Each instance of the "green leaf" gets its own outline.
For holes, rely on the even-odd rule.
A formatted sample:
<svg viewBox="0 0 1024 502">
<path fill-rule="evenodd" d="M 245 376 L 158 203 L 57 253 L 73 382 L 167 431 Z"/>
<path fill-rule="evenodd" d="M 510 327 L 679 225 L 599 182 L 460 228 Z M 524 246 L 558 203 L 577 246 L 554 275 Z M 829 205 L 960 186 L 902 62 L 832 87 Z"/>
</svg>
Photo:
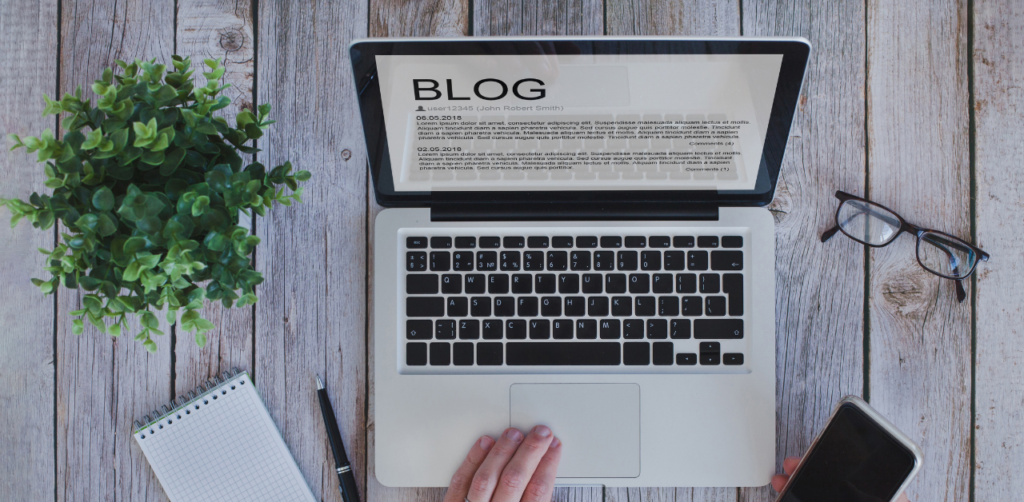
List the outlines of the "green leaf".
<svg viewBox="0 0 1024 502">
<path fill-rule="evenodd" d="M 157 352 L 158 348 L 155 342 L 151 339 L 147 338 L 145 342 L 143 342 L 144 347 L 148 352 L 153 353 Z"/>
<path fill-rule="evenodd" d="M 84 322 L 80 319 L 74 319 L 72 322 L 72 330 L 73 334 L 77 335 L 81 335 L 84 331 Z"/>
<path fill-rule="evenodd" d="M 159 328 L 159 321 L 155 315 L 151 312 L 147 310 L 141 314 L 140 321 L 141 325 L 154 330 Z"/>
<path fill-rule="evenodd" d="M 114 205 L 114 196 L 109 187 L 103 186 L 96 190 L 92 197 L 92 204 L 97 210 L 105 212 L 113 209 Z"/>
<path fill-rule="evenodd" d="M 129 255 L 133 255 L 143 250 L 146 246 L 146 242 L 144 238 L 140 237 L 130 237 L 124 244 L 123 250 L 124 254 Z"/>
<path fill-rule="evenodd" d="M 195 340 L 197 345 L 201 348 L 205 346 L 207 342 L 207 338 L 204 332 L 197 331 L 195 335 Z"/>
<path fill-rule="evenodd" d="M 178 168 L 185 156 L 186 151 L 181 148 L 176 148 L 165 154 L 165 158 L 163 162 L 160 166 L 159 172 L 161 176 L 170 176 Z"/>
</svg>

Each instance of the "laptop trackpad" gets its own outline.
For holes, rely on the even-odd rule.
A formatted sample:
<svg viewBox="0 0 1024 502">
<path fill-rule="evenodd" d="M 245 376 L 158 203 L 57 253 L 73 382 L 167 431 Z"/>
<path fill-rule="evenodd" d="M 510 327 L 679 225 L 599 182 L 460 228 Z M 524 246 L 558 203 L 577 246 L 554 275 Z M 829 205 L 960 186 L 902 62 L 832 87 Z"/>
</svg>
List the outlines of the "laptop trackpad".
<svg viewBox="0 0 1024 502">
<path fill-rule="evenodd" d="M 526 431 L 538 424 L 548 425 L 564 445 L 557 477 L 637 477 L 640 473 L 640 392 L 638 384 L 513 384 L 510 389 L 510 426 Z"/>
</svg>

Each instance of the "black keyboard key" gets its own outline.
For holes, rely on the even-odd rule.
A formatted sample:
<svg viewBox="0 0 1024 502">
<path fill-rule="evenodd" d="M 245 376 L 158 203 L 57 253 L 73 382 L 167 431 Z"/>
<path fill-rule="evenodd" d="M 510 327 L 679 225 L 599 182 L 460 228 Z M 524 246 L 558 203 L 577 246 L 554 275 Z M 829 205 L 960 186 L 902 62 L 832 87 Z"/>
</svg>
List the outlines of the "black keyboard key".
<svg viewBox="0 0 1024 502">
<path fill-rule="evenodd" d="M 646 243 L 647 239 L 643 236 L 627 236 L 625 239 L 625 247 L 630 248 L 642 248 L 646 247 Z"/>
<path fill-rule="evenodd" d="M 507 352 L 506 363 L 511 366 L 568 365 L 587 365 L 617 366 L 621 362 L 619 342 L 592 342 L 588 343 L 568 342 L 521 342 L 517 343 L 507 343 L 505 347 Z"/>
<path fill-rule="evenodd" d="M 544 269 L 544 264 L 545 254 L 541 251 L 527 251 L 523 253 L 523 270 L 534 271 L 539 271 Z"/>
<path fill-rule="evenodd" d="M 676 293 L 688 293 L 692 294 L 697 292 L 697 275 L 688 273 L 686 274 L 676 274 Z"/>
<path fill-rule="evenodd" d="M 479 339 L 480 335 L 480 322 L 477 320 L 459 320 L 459 339 Z"/>
<path fill-rule="evenodd" d="M 705 315 L 710 316 L 725 316 L 727 312 L 727 305 L 726 298 L 722 296 L 709 296 L 705 298 Z"/>
<path fill-rule="evenodd" d="M 459 249 L 470 249 L 476 247 L 476 237 L 455 237 L 455 247 Z"/>
<path fill-rule="evenodd" d="M 630 274 L 628 282 L 629 292 L 636 294 L 645 294 L 650 292 L 650 278 L 649 274 Z"/>
<path fill-rule="evenodd" d="M 427 267 L 427 252 L 407 252 L 407 257 L 406 261 L 407 265 L 407 271 L 425 271 Z"/>
<path fill-rule="evenodd" d="M 743 269 L 743 251 L 711 251 L 711 270 L 739 271 Z"/>
<path fill-rule="evenodd" d="M 491 314 L 491 298 L 484 296 L 482 297 L 472 297 L 470 300 L 470 314 L 474 317 L 489 317 Z"/>
<path fill-rule="evenodd" d="M 451 257 L 449 252 L 445 251 L 439 252 L 430 252 L 430 271 L 448 271 L 450 268 Z"/>
<path fill-rule="evenodd" d="M 473 271 L 474 255 L 473 251 L 458 251 L 453 253 L 452 269 L 456 271 Z"/>
<path fill-rule="evenodd" d="M 655 293 L 672 293 L 674 288 L 673 283 L 673 278 L 672 274 L 653 274 L 652 281 L 652 291 Z"/>
<path fill-rule="evenodd" d="M 673 319 L 669 321 L 669 334 L 671 339 L 687 339 L 691 338 L 691 323 L 689 319 Z"/>
<path fill-rule="evenodd" d="M 528 294 L 532 293 L 533 285 L 533 276 L 530 274 L 513 274 L 512 276 L 511 289 L 512 293 L 519 294 Z"/>
<path fill-rule="evenodd" d="M 572 296 L 564 298 L 564 315 L 571 317 L 581 317 L 585 315 L 586 309 L 586 301 L 583 297 Z"/>
<path fill-rule="evenodd" d="M 552 247 L 557 248 L 573 248 L 573 238 L 569 236 L 556 236 L 551 239 Z"/>
<path fill-rule="evenodd" d="M 703 313 L 703 299 L 699 296 L 684 296 L 682 299 L 681 304 L 682 316 L 691 317 L 701 316 Z"/>
<path fill-rule="evenodd" d="M 743 245 L 743 236 L 723 236 L 721 240 L 721 246 L 724 248 L 741 248 Z"/>
<path fill-rule="evenodd" d="M 593 296 L 588 298 L 588 315 L 591 317 L 605 317 L 609 315 L 609 299 L 606 297 L 595 297 Z"/>
<path fill-rule="evenodd" d="M 449 342 L 435 342 L 430 343 L 429 360 L 431 366 L 446 366 L 451 364 L 451 347 Z"/>
<path fill-rule="evenodd" d="M 627 282 L 625 274 L 607 274 L 605 277 L 605 291 L 608 293 L 625 293 L 627 289 Z"/>
<path fill-rule="evenodd" d="M 693 327 L 694 339 L 742 339 L 744 335 L 742 319 L 695 319 Z"/>
<path fill-rule="evenodd" d="M 482 321 L 482 331 L 483 339 L 503 339 L 503 324 L 502 320 L 492 319 Z"/>
<path fill-rule="evenodd" d="M 437 320 L 435 324 L 435 338 L 439 340 L 450 340 L 455 339 L 455 320 Z"/>
<path fill-rule="evenodd" d="M 501 251 L 499 255 L 499 264 L 502 271 L 518 271 L 520 267 L 521 252 L 517 251 Z"/>
<path fill-rule="evenodd" d="M 509 274 L 490 274 L 488 277 L 488 293 L 493 294 L 507 294 L 509 291 Z"/>
<path fill-rule="evenodd" d="M 551 335 L 550 330 L 550 323 L 547 319 L 529 320 L 529 335 L 530 339 L 549 339 Z"/>
<path fill-rule="evenodd" d="M 685 251 L 664 251 L 664 269 L 671 271 L 685 270 L 686 262 Z"/>
<path fill-rule="evenodd" d="M 498 317 L 511 317 L 515 315 L 515 299 L 512 297 L 494 297 L 494 315 Z"/>
<path fill-rule="evenodd" d="M 444 298 L 440 297 L 406 297 L 406 317 L 440 317 L 444 315 Z"/>
<path fill-rule="evenodd" d="M 575 250 L 569 253 L 569 262 L 571 270 L 578 270 L 587 271 L 591 269 L 591 252 L 589 251 Z"/>
<path fill-rule="evenodd" d="M 689 251 L 687 254 L 687 266 L 689 270 L 708 270 L 708 253 L 705 251 Z"/>
<path fill-rule="evenodd" d="M 441 292 L 445 294 L 458 294 L 462 293 L 462 276 L 459 274 L 445 274 L 441 276 Z"/>
<path fill-rule="evenodd" d="M 698 247 L 705 248 L 718 248 L 718 236 L 699 236 L 697 239 L 697 243 Z"/>
<path fill-rule="evenodd" d="M 650 365 L 650 342 L 623 342 L 623 361 L 625 365 Z"/>
<path fill-rule="evenodd" d="M 492 271 L 497 270 L 497 252 L 493 251 L 477 251 L 477 270 L 482 271 Z"/>
<path fill-rule="evenodd" d="M 621 237 L 615 236 L 604 236 L 600 238 L 600 246 L 603 248 L 620 248 L 622 244 L 622 240 Z"/>
<path fill-rule="evenodd" d="M 426 248 L 428 241 L 426 237 L 407 237 L 406 243 L 406 247 L 415 249 L 418 248 Z"/>
<path fill-rule="evenodd" d="M 525 239 L 522 237 L 503 237 L 503 244 L 505 248 L 523 248 L 525 244 Z"/>
<path fill-rule="evenodd" d="M 477 365 L 482 366 L 500 366 L 503 362 L 503 343 L 486 342 L 476 343 L 477 359 Z"/>
<path fill-rule="evenodd" d="M 680 353 L 676 355 L 676 365 L 697 365 L 697 353 Z"/>
<path fill-rule="evenodd" d="M 661 251 L 642 251 L 641 256 L 640 265 L 642 270 L 651 271 L 656 271 L 661 269 Z"/>
<path fill-rule="evenodd" d="M 578 339 L 597 339 L 597 321 L 592 319 L 576 320 L 576 335 Z"/>
<path fill-rule="evenodd" d="M 722 279 L 722 291 L 728 295 L 728 316 L 742 316 L 744 311 L 743 300 L 744 302 L 743 287 L 743 276 L 740 274 L 723 274 Z"/>
<path fill-rule="evenodd" d="M 605 319 L 600 321 L 599 325 L 600 337 L 602 339 L 619 339 L 621 335 L 620 321 L 616 319 Z"/>
<path fill-rule="evenodd" d="M 716 342 L 702 342 L 699 347 L 700 361 L 700 365 L 720 365 L 720 343 Z"/>
<path fill-rule="evenodd" d="M 679 315 L 679 310 L 680 302 L 678 297 L 670 296 L 662 296 L 658 298 L 658 302 L 659 316 L 668 317 L 674 317 Z"/>
<path fill-rule="evenodd" d="M 432 339 L 432 335 L 433 327 L 431 321 L 427 320 L 407 320 L 407 339 L 412 340 L 427 340 Z"/>
<path fill-rule="evenodd" d="M 577 274 L 560 274 L 558 277 L 558 291 L 562 294 L 574 294 L 579 293 L 579 286 L 580 276 Z"/>
<path fill-rule="evenodd" d="M 486 237 L 480 237 L 479 244 L 481 248 L 499 248 L 501 245 L 500 238 L 493 236 Z"/>
<path fill-rule="evenodd" d="M 427 362 L 427 344 L 422 342 L 418 343 L 410 343 L 406 344 L 406 364 L 410 366 L 424 366 Z"/>
<path fill-rule="evenodd" d="M 568 253 L 565 251 L 549 251 L 547 254 L 547 270 L 555 270 L 562 271 L 567 269 L 568 263 Z"/>
<path fill-rule="evenodd" d="M 717 274 L 700 274 L 699 279 L 699 289 L 701 293 L 712 294 L 716 294 L 720 292 L 720 276 Z"/>
<path fill-rule="evenodd" d="M 552 321 L 552 331 L 554 339 L 572 339 L 574 336 L 573 321 L 566 319 L 561 319 Z"/>
<path fill-rule="evenodd" d="M 539 302 L 537 297 L 518 297 L 518 317 L 536 317 L 539 313 Z"/>
<path fill-rule="evenodd" d="M 653 356 L 652 361 L 654 365 L 672 365 L 674 357 L 674 344 L 671 342 L 654 342 L 652 345 Z"/>
<path fill-rule="evenodd" d="M 744 361 L 744 355 L 741 353 L 723 353 L 722 361 L 724 365 L 742 365 Z"/>
<path fill-rule="evenodd" d="M 651 317 L 655 316 L 656 310 L 656 304 L 655 297 L 651 296 L 639 296 L 635 298 L 635 316 Z"/>
<path fill-rule="evenodd" d="M 626 319 L 622 321 L 624 338 L 629 339 L 643 339 L 645 331 L 645 324 L 643 320 L 639 319 Z"/>
<path fill-rule="evenodd" d="M 603 281 L 601 274 L 583 274 L 582 279 L 582 292 L 590 294 L 601 293 L 603 289 L 602 281 Z"/>
<path fill-rule="evenodd" d="M 561 298 L 557 297 L 545 296 L 547 297 L 542 297 L 540 303 L 541 316 L 548 317 L 556 317 L 561 316 L 562 302 Z"/>
<path fill-rule="evenodd" d="M 648 243 L 651 248 L 668 248 L 671 244 L 671 239 L 667 236 L 651 236 Z"/>
<path fill-rule="evenodd" d="M 663 319 L 649 319 L 646 321 L 647 337 L 649 339 L 666 339 L 668 336 L 668 332 L 667 321 Z"/>
<path fill-rule="evenodd" d="M 598 244 L 598 240 L 596 236 L 579 236 L 575 238 L 576 242 L 576 247 L 581 248 L 596 248 Z"/>
<path fill-rule="evenodd" d="M 638 262 L 638 255 L 636 251 L 618 251 L 618 270 L 637 270 Z"/>
<path fill-rule="evenodd" d="M 692 236 L 675 236 L 673 239 L 673 247 L 678 248 L 690 248 L 694 247 L 695 243 L 695 238 Z"/>
<path fill-rule="evenodd" d="M 527 246 L 530 248 L 547 248 L 549 245 L 549 238 L 545 236 L 532 236 L 527 238 Z"/>
<path fill-rule="evenodd" d="M 521 319 L 514 320 L 505 321 L 506 335 L 506 339 L 526 339 L 526 321 Z"/>
<path fill-rule="evenodd" d="M 406 288 L 408 294 L 438 294 L 438 275 L 434 274 L 408 274 L 406 277 Z"/>
<path fill-rule="evenodd" d="M 468 299 L 464 297 L 448 297 L 447 306 L 447 317 L 464 317 L 468 315 Z"/>
<path fill-rule="evenodd" d="M 538 274 L 534 277 L 535 283 L 534 288 L 536 293 L 545 294 L 556 293 L 557 281 L 555 274 Z"/>
<path fill-rule="evenodd" d="M 632 298 L 627 296 L 615 296 L 611 298 L 611 315 L 618 317 L 627 317 L 632 315 Z"/>
<path fill-rule="evenodd" d="M 484 274 L 467 274 L 465 277 L 465 292 L 468 294 L 483 294 L 486 290 L 486 280 Z"/>
<path fill-rule="evenodd" d="M 610 251 L 594 251 L 594 270 L 614 270 L 615 259 L 614 252 Z"/>
<path fill-rule="evenodd" d="M 457 366 L 473 366 L 473 351 L 474 353 L 473 343 L 467 342 L 458 342 L 453 344 L 453 364 Z"/>
<path fill-rule="evenodd" d="M 452 247 L 452 239 L 449 237 L 430 237 L 430 247 L 437 249 L 448 249 Z"/>
</svg>

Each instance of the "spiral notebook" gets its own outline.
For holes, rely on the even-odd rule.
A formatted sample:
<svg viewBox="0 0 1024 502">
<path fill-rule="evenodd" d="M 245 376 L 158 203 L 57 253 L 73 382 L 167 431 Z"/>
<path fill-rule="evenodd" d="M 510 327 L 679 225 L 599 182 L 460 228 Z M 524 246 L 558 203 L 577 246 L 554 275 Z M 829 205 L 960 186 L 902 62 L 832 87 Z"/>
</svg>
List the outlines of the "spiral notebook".
<svg viewBox="0 0 1024 502">
<path fill-rule="evenodd" d="M 234 370 L 210 381 L 140 421 L 135 422 L 134 436 L 171 501 L 256 501 L 307 502 L 316 501 L 247 373 Z"/>
</svg>

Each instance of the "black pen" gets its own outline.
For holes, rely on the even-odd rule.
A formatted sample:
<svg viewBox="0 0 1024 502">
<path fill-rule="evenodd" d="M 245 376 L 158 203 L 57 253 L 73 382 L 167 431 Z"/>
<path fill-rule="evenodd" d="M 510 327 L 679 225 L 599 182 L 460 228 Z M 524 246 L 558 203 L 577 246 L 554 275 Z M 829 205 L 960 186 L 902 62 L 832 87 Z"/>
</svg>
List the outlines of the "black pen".
<svg viewBox="0 0 1024 502">
<path fill-rule="evenodd" d="M 344 502 L 359 502 L 358 494 L 354 476 L 345 451 L 335 416 L 326 391 L 320 377 L 316 375 L 318 397 L 330 444 L 335 459 L 336 469 L 339 478 L 341 497 Z"/>
</svg>

